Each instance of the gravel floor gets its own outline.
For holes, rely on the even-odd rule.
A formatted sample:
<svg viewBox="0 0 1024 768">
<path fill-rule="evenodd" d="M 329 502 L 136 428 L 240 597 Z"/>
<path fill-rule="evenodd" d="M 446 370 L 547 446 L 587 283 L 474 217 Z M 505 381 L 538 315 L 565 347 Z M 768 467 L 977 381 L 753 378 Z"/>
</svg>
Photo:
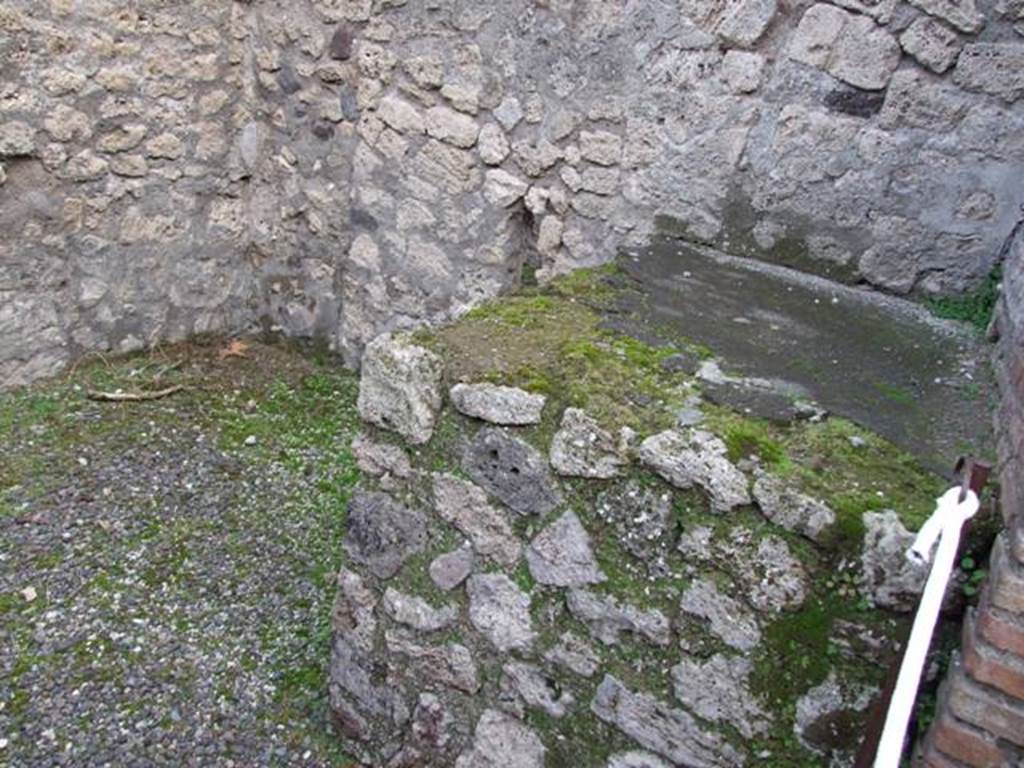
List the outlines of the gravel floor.
<svg viewBox="0 0 1024 768">
<path fill-rule="evenodd" d="M 348 448 L 355 427 L 355 379 L 333 365 L 281 347 L 251 344 L 242 357 L 221 355 L 217 346 L 169 348 L 156 357 L 87 366 L 68 379 L 0 397 L 0 743 L 0 766 L 150 766 L 348 765 L 342 747 L 327 723 L 323 670 L 327 659 L 329 616 L 345 500 L 357 477 Z M 84 396 L 89 387 L 137 389 L 171 382 L 186 384 L 185 391 L 163 400 L 126 404 L 97 403 Z"/>
</svg>

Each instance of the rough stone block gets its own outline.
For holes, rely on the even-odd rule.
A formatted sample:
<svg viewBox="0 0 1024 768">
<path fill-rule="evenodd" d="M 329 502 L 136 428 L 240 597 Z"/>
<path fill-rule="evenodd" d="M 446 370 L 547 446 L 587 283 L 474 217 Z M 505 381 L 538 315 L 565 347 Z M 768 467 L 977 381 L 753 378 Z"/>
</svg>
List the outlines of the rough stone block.
<svg viewBox="0 0 1024 768">
<path fill-rule="evenodd" d="M 530 425 L 540 423 L 541 414 L 547 398 L 543 395 L 530 393 L 514 387 L 502 386 L 487 383 L 473 384 L 460 384 L 451 388 L 449 396 L 456 409 L 465 415 L 499 425 Z"/>
<path fill-rule="evenodd" d="M 950 24 L 957 29 L 966 33 L 976 33 L 984 26 L 985 22 L 984 16 L 978 11 L 975 0 L 909 0 L 910 4 Z"/>
<path fill-rule="evenodd" d="M 934 72 L 941 74 L 950 68 L 956 60 L 962 47 L 962 42 L 958 35 L 940 22 L 927 17 L 919 17 L 902 34 L 899 39 L 904 50 L 911 55 L 921 64 Z"/>
<path fill-rule="evenodd" d="M 361 418 L 374 424 L 397 432 L 414 444 L 426 443 L 431 437 L 438 412 L 442 404 L 441 383 L 443 368 L 441 360 L 432 352 L 391 334 L 382 334 L 367 345 L 362 360 L 358 407 Z"/>
<path fill-rule="evenodd" d="M 777 0 L 683 0 L 680 4 L 681 11 L 702 29 L 717 36 L 727 43 L 739 46 L 748 47 L 757 42 L 767 30 L 777 11 Z"/>
<path fill-rule="evenodd" d="M 901 51 L 895 38 L 867 17 L 849 13 L 833 6 L 819 3 L 807 10 L 801 20 L 790 44 L 788 55 L 795 60 L 824 70 L 835 77 L 857 87 L 869 90 L 880 90 L 887 85 L 899 62 Z"/>
<path fill-rule="evenodd" d="M 999 97 L 1008 103 L 1016 102 L 1024 93 L 1024 43 L 972 43 L 965 45 L 958 58 L 956 68 L 953 73 L 953 79 L 956 84 L 968 91 L 978 91 Z"/>
<path fill-rule="evenodd" d="M 31 155 L 35 150 L 35 140 L 36 130 L 31 126 L 21 121 L 12 121 L 0 124 L 0 157 L 14 157 Z"/>
</svg>

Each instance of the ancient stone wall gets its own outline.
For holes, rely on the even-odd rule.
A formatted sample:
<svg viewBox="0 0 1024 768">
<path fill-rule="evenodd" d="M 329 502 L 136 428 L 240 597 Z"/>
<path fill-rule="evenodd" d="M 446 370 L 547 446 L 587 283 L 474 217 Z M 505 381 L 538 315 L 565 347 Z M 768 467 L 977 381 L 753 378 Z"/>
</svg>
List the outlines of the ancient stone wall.
<svg viewBox="0 0 1024 768">
<path fill-rule="evenodd" d="M 358 402 L 365 429 L 352 445 L 363 477 L 349 504 L 335 607 L 328 685 L 332 715 L 347 751 L 366 765 L 538 768 L 543 765 L 624 768 L 851 765 L 870 706 L 927 573 L 903 555 L 913 538 L 896 511 L 875 506 L 889 494 L 879 489 L 855 517 L 807 491 L 795 476 L 749 455 L 737 460 L 695 396 L 685 417 L 649 436 L 558 398 L 486 381 L 465 382 L 462 353 L 443 340 L 469 339 L 471 317 L 413 343 L 406 334 L 382 334 L 365 349 Z M 856 462 L 880 462 L 881 443 L 859 435 Z M 509 327 L 496 339 L 516 344 Z"/>
<path fill-rule="evenodd" d="M 544 276 L 611 259 L 617 246 L 639 244 L 656 228 L 736 253 L 783 262 L 899 292 L 957 292 L 985 277 L 1019 212 L 1024 154 L 1024 7 L 1017 0 L 777 2 L 773 0 L 714 2 L 353 0 L 138 2 L 127 5 L 104 0 L 3 0 L 0 7 L 4 69 L 0 85 L 0 386 L 54 372 L 83 350 L 131 348 L 197 332 L 262 326 L 329 338 L 355 363 L 365 342 L 380 332 L 445 319 L 517 282 L 524 268 Z"/>
<path fill-rule="evenodd" d="M 935 768 L 961 765 L 990 768 L 1021 764 L 1020 750 L 1024 747 L 1024 462 L 1020 459 L 1024 453 L 1024 233 L 1019 233 L 1012 243 L 1005 264 L 1003 288 L 996 324 L 1000 340 L 994 362 L 1002 396 L 994 421 L 998 438 L 1000 501 L 1007 528 L 996 542 L 989 571 L 990 576 L 977 608 L 965 620 L 961 653 L 955 657 L 941 695 L 937 719 L 928 736 L 920 765 Z"/>
</svg>

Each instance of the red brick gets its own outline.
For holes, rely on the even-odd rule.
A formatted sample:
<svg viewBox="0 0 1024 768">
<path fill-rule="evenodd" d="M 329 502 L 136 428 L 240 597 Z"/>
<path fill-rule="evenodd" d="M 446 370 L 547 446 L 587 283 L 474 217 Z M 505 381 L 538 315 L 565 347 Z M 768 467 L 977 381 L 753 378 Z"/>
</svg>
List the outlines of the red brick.
<svg viewBox="0 0 1024 768">
<path fill-rule="evenodd" d="M 947 758 L 952 758 L 972 768 L 1001 768 L 1008 764 L 1008 757 L 997 745 L 993 737 L 958 720 L 945 710 L 937 719 L 929 732 L 928 745 L 932 752 L 937 751 Z"/>
<path fill-rule="evenodd" d="M 1013 700 L 998 692 L 983 687 L 973 682 L 968 678 L 958 663 L 951 668 L 953 677 L 950 682 L 947 701 L 948 710 L 959 719 L 1019 746 L 1024 746 L 1024 704 Z"/>
<path fill-rule="evenodd" d="M 1000 611 L 989 603 L 986 595 L 977 611 L 976 629 L 979 638 L 992 647 L 1024 657 L 1024 622 L 1012 615 Z"/>
<path fill-rule="evenodd" d="M 969 620 L 964 623 L 962 657 L 964 669 L 974 680 L 991 686 L 1016 699 L 1024 699 L 1024 661 L 1015 655 L 1003 652 L 988 645 L 976 635 L 974 622 Z"/>
<path fill-rule="evenodd" d="M 1024 574 L 1020 565 L 1007 555 L 1004 536 L 998 536 L 992 551 L 990 572 L 988 588 L 989 598 L 994 606 L 1017 614 L 1024 614 Z"/>
<path fill-rule="evenodd" d="M 963 768 L 962 764 L 955 762 L 937 750 L 931 749 L 925 751 L 920 761 L 914 764 L 914 768 Z"/>
</svg>

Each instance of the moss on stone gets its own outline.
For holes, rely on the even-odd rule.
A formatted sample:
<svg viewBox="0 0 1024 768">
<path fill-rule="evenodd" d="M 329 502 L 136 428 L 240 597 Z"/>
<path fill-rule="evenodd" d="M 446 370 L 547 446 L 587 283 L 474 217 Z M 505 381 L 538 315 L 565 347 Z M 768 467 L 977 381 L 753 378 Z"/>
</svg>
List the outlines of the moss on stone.
<svg viewBox="0 0 1024 768">
<path fill-rule="evenodd" d="M 944 488 L 944 481 L 924 468 L 919 461 L 883 438 L 839 417 L 832 417 L 819 422 L 799 421 L 785 427 L 719 407 L 707 406 L 707 427 L 723 438 L 732 461 L 756 455 L 770 471 L 789 478 L 805 492 L 826 502 L 838 514 L 834 544 L 859 544 L 863 534 L 862 516 L 864 512 L 894 508 L 909 529 L 916 530 L 933 511 L 935 499 Z"/>
<path fill-rule="evenodd" d="M 675 345 L 653 346 L 601 327 L 602 316 L 594 307 L 610 302 L 616 291 L 607 281 L 615 267 L 580 271 L 554 281 L 551 285 L 500 299 L 472 311 L 457 322 L 430 332 L 419 332 L 417 340 L 445 356 L 447 384 L 459 381 L 491 381 L 513 385 L 548 396 L 547 419 L 538 432 L 547 438 L 558 426 L 550 420 L 567 406 L 582 407 L 609 429 L 629 426 L 645 435 L 672 426 L 675 410 L 688 394 L 684 378 L 663 370 L 660 362 L 680 350 Z"/>
<path fill-rule="evenodd" d="M 721 437 L 727 446 L 729 460 L 735 462 L 756 456 L 764 465 L 777 471 L 787 469 L 789 460 L 778 434 L 768 422 L 748 417 L 726 408 L 716 407 L 706 407 L 707 418 L 706 426 Z"/>
<path fill-rule="evenodd" d="M 968 323 L 972 325 L 979 331 L 984 331 L 990 323 L 998 301 L 1000 284 L 1002 279 L 1002 264 L 997 264 L 986 278 L 974 289 L 961 295 L 927 298 L 924 303 L 936 316 Z"/>
</svg>

